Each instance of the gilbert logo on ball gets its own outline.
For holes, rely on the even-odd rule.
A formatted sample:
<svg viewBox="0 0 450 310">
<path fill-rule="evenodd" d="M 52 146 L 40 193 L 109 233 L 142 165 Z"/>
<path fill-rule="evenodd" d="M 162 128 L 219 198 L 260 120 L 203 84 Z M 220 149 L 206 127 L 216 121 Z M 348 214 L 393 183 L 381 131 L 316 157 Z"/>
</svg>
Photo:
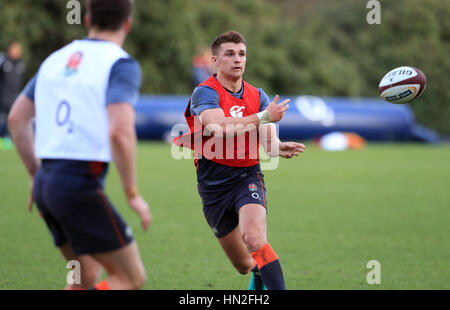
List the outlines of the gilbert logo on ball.
<svg viewBox="0 0 450 310">
<path fill-rule="evenodd" d="M 419 97 L 426 87 L 426 78 L 423 72 L 415 67 L 403 66 L 392 70 L 383 77 L 379 85 L 379 92 L 381 97 L 385 100 L 392 103 L 401 104 L 410 102 Z"/>
</svg>

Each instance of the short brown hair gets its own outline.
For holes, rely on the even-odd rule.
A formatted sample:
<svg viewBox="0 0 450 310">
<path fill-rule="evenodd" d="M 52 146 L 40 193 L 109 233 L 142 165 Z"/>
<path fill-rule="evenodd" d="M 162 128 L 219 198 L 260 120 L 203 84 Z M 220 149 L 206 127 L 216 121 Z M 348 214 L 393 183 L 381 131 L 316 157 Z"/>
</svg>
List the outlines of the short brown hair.
<svg viewBox="0 0 450 310">
<path fill-rule="evenodd" d="M 239 44 L 237 43 L 242 43 L 246 46 L 246 42 L 245 39 L 242 34 L 236 31 L 229 31 L 219 35 L 213 42 L 211 45 L 211 48 L 213 55 L 217 55 L 220 45 L 224 43 L 230 43 L 228 42 Z"/>
<path fill-rule="evenodd" d="M 134 4 L 134 0 L 86 0 L 87 15 L 89 13 L 90 23 L 91 27 L 97 28 L 101 30 L 117 31 L 127 20 L 132 14 Z"/>
</svg>

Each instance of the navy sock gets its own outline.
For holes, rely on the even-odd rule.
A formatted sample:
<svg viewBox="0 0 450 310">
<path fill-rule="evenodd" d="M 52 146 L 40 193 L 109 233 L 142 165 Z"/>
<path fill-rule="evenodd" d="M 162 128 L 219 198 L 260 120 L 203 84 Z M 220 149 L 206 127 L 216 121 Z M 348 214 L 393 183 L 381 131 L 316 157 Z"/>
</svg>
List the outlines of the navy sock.
<svg viewBox="0 0 450 310">
<path fill-rule="evenodd" d="M 260 274 L 263 281 L 266 286 L 269 290 L 284 290 L 286 289 L 283 272 L 278 258 L 276 254 L 268 243 L 267 243 L 256 251 L 251 254 L 254 259 L 259 267 Z"/>
<path fill-rule="evenodd" d="M 281 265 L 278 259 L 276 260 L 263 266 L 260 270 L 261 277 L 264 283 L 269 290 L 286 290 L 286 289 L 283 272 L 282 271 Z"/>
</svg>

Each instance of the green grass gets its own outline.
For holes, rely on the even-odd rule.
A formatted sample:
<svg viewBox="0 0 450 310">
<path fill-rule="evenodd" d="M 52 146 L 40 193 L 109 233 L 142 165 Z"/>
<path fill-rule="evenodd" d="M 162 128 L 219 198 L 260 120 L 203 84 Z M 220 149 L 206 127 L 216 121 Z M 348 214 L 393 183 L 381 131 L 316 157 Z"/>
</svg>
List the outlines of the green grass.
<svg viewBox="0 0 450 310">
<path fill-rule="evenodd" d="M 406 144 L 372 144 L 364 150 L 332 153 L 322 151 L 310 145 L 303 157 L 281 161 L 277 170 L 264 172 L 268 198 L 268 238 L 281 260 L 288 289 L 450 289 L 450 147 Z M 203 218 L 201 203 L 196 188 L 195 171 L 192 160 L 172 160 L 169 146 L 161 143 L 140 143 L 138 151 L 138 158 L 140 190 L 150 203 L 155 221 L 148 232 L 141 231 L 138 217 L 126 206 L 116 170 L 112 168 L 107 180 L 106 191 L 118 209 L 133 229 L 149 277 L 144 289 L 246 289 L 250 277 L 239 275 L 228 261 Z M 2 213 L 0 220 L 0 289 L 62 289 L 68 270 L 59 253 L 52 244 L 50 235 L 36 211 L 30 214 L 25 210 L 28 197 L 28 179 L 16 152 L 0 150 L 0 206 Z M 381 263 L 381 285 L 368 285 L 366 263 L 373 258 Z"/>
</svg>

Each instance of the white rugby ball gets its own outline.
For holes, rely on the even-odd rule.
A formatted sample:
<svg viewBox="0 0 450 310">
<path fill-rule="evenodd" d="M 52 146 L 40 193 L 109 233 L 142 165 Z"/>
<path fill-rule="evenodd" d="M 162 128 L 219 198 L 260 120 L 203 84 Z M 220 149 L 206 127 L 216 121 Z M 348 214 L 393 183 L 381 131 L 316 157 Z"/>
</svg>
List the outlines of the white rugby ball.
<svg viewBox="0 0 450 310">
<path fill-rule="evenodd" d="M 402 66 L 389 71 L 381 80 L 379 86 L 379 92 L 381 97 L 386 101 L 397 104 L 402 104 L 410 102 L 419 97 L 426 88 L 426 77 L 422 71 L 414 67 L 406 66 Z"/>
</svg>

